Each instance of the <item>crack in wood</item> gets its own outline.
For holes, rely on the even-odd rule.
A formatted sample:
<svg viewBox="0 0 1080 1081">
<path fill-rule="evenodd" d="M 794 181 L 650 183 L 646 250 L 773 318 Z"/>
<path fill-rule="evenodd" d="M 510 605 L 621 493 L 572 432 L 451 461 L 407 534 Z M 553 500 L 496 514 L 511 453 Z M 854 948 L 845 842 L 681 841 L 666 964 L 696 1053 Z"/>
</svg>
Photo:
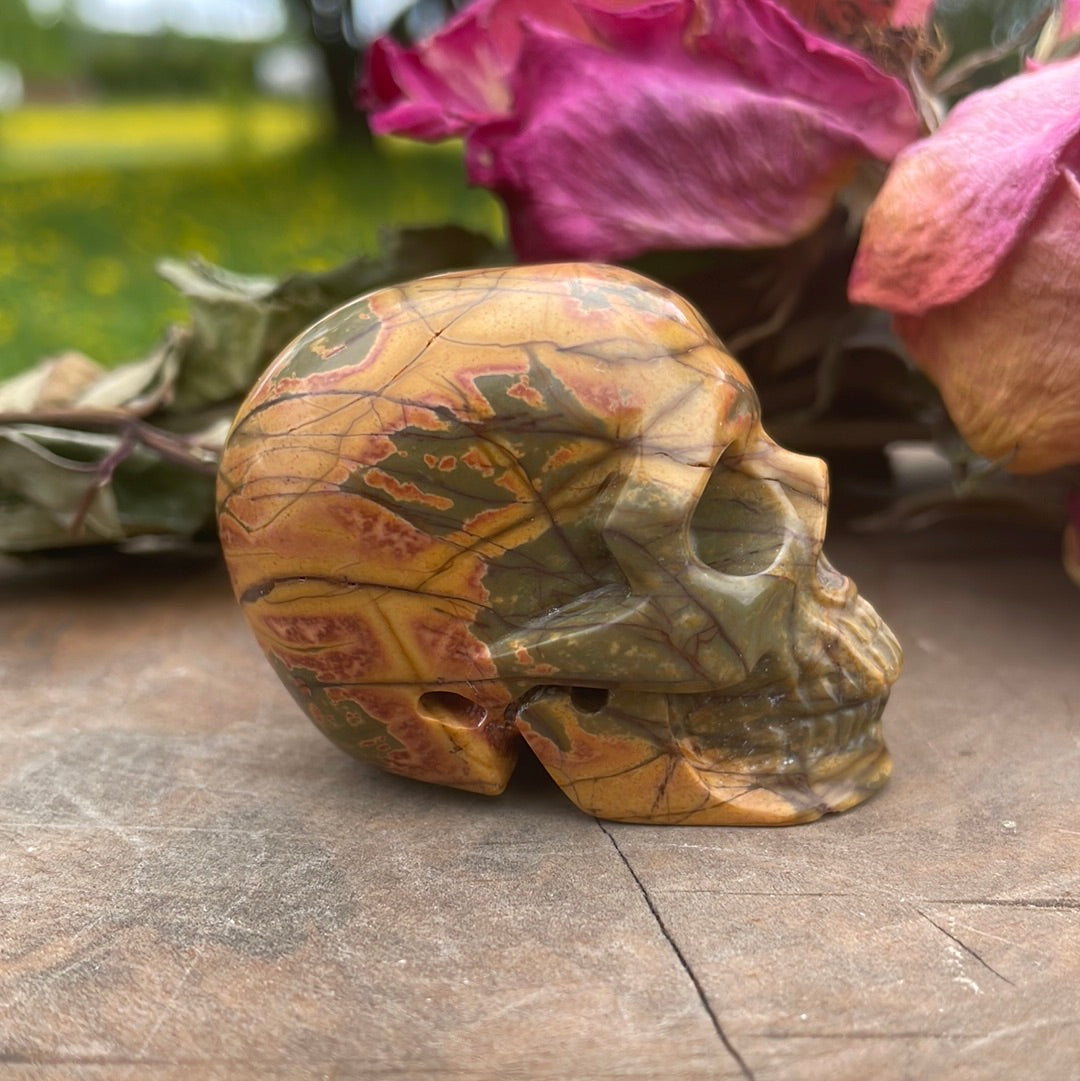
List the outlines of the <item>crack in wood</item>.
<svg viewBox="0 0 1080 1081">
<path fill-rule="evenodd" d="M 924 911 L 916 908 L 916 912 L 936 929 L 952 941 L 991 973 L 1011 986 L 1016 986 L 1013 982 L 994 968 L 976 951 L 956 935 L 942 926 Z"/>
<path fill-rule="evenodd" d="M 859 1041 L 914 1040 L 970 1041 L 988 1038 L 986 1033 L 961 1033 L 939 1032 L 931 1030 L 893 1031 L 888 1030 L 878 1031 L 844 1030 L 805 1032 L 772 1029 L 746 1034 L 755 1038 L 768 1039 Z"/>
<path fill-rule="evenodd" d="M 717 1036 L 747 1081 L 755 1081 L 755 1075 L 733 1044 L 721 1025 L 720 1021 L 710 1002 L 703 986 L 663 919 L 646 887 L 620 846 L 610 829 L 601 821 L 597 820 L 597 825 L 607 837 L 621 861 L 633 880 L 664 938 L 674 953 L 680 965 L 690 980 Z"/>
<path fill-rule="evenodd" d="M 954 905 L 998 907 L 1017 907 L 1066 911 L 1080 908 L 1080 898 L 1062 897 L 1064 898 L 1033 898 L 999 899 L 988 898 L 978 899 L 956 899 L 942 898 L 928 899 L 927 903 L 947 906 Z"/>
</svg>

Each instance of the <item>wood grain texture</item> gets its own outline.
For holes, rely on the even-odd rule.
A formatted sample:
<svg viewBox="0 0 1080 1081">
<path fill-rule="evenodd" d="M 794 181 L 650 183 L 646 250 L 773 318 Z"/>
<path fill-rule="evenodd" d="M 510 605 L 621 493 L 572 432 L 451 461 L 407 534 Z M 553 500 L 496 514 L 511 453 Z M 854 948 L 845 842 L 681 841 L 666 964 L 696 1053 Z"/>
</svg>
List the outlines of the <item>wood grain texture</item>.
<svg viewBox="0 0 1080 1081">
<path fill-rule="evenodd" d="M 889 733 L 897 768 L 889 788 L 853 813 L 782 831 L 601 825 L 576 811 L 529 760 L 499 800 L 398 779 L 344 757 L 299 716 L 251 640 L 217 562 L 167 558 L 3 568 L 0 596 L 0 1078 L 46 1080 L 366 1078 L 465 1079 L 746 1079 L 774 1081 L 945 1079 L 1075 1081 L 1080 1077 L 1080 804 L 1076 783 L 1080 761 L 1080 598 L 1065 582 L 1051 546 L 1032 538 L 985 531 L 883 541 L 840 537 L 836 558 L 860 580 L 907 647 L 908 670 L 890 705 Z"/>
</svg>

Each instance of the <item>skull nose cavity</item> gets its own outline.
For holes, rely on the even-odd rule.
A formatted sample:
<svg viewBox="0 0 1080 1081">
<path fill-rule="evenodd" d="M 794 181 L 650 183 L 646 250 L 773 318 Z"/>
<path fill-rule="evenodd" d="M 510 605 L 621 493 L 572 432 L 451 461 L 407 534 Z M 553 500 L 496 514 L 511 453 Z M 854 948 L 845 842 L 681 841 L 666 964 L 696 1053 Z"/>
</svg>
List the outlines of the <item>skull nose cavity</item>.
<svg viewBox="0 0 1080 1081">
<path fill-rule="evenodd" d="M 571 688 L 569 694 L 571 702 L 575 708 L 581 712 L 592 714 L 599 713 L 607 706 L 610 696 L 609 690 L 605 688 L 576 686 Z"/>
<path fill-rule="evenodd" d="M 431 691 L 422 694 L 418 702 L 418 711 L 428 718 L 450 726 L 465 728 L 479 728 L 487 718 L 487 710 L 464 695 L 446 691 Z"/>
</svg>

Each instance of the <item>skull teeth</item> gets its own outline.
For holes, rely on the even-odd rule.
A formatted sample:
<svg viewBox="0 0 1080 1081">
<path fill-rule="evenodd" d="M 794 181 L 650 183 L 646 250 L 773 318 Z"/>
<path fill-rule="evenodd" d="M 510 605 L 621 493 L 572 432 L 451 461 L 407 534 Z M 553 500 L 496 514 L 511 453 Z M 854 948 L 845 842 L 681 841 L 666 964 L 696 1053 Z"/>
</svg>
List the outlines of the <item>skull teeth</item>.
<svg viewBox="0 0 1080 1081">
<path fill-rule="evenodd" d="M 882 736 L 880 719 L 887 695 L 882 695 L 863 702 L 832 710 L 798 716 L 778 718 L 770 723 L 750 718 L 731 726 L 725 726 L 722 752 L 699 749 L 694 757 L 709 758 L 737 759 L 739 770 L 758 773 L 811 773 L 821 760 L 862 753 L 882 744 Z"/>
<path fill-rule="evenodd" d="M 788 721 L 783 724 L 774 750 L 783 756 L 783 768 L 797 770 L 811 767 L 815 761 L 823 757 L 846 754 L 858 751 L 881 740 L 879 717 L 884 703 L 880 700 L 872 700 L 860 705 L 843 708 L 831 713 Z"/>
</svg>

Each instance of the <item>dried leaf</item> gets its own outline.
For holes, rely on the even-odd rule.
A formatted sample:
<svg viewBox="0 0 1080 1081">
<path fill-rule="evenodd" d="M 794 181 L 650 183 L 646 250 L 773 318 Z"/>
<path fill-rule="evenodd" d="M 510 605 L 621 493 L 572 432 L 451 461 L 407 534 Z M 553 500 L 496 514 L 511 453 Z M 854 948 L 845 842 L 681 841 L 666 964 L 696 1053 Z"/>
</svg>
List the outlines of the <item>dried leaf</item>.
<svg viewBox="0 0 1080 1081">
<path fill-rule="evenodd" d="M 197 258 L 185 263 L 163 259 L 157 271 L 189 298 L 192 317 L 191 334 L 184 347 L 172 408 L 179 412 L 194 410 L 244 394 L 268 363 L 297 334 L 318 317 L 355 296 L 395 282 L 446 269 L 477 265 L 490 258 L 495 250 L 488 238 L 456 226 L 434 229 L 410 230 L 384 235 L 380 257 L 360 257 L 324 273 L 295 273 L 277 282 L 267 278 L 233 274 Z"/>
<path fill-rule="evenodd" d="M 0 386 L 0 551 L 18 553 L 77 545 L 114 544 L 145 536 L 193 537 L 213 525 L 213 477 L 235 405 L 276 352 L 309 323 L 351 297 L 389 283 L 442 270 L 493 261 L 494 249 L 488 238 L 454 227 L 388 233 L 380 257 L 356 259 L 324 274 L 294 274 L 282 280 L 238 275 L 196 259 L 190 262 L 162 261 L 160 272 L 190 299 L 191 325 L 173 328 L 146 357 L 108 371 L 77 352 L 46 360 Z"/>
<path fill-rule="evenodd" d="M 157 349 L 144 359 L 125 364 L 104 373 L 81 393 L 72 404 L 79 409 L 124 408 L 141 415 L 151 411 L 170 395 L 179 368 L 180 360 L 177 345 L 179 335 L 171 332 Z"/>
<path fill-rule="evenodd" d="M 0 548 L 9 552 L 119 542 L 133 536 L 164 534 L 190 538 L 212 523 L 213 492 L 211 479 L 163 458 L 152 449 L 134 442 L 128 434 L 102 434 L 31 424 L 0 427 Z"/>
<path fill-rule="evenodd" d="M 124 534 L 113 494 L 108 488 L 93 489 L 94 464 L 116 450 L 117 438 L 28 424 L 0 428 L 0 506 L 2 510 L 0 544 L 5 551 L 13 552 L 121 540 Z"/>
<path fill-rule="evenodd" d="M 30 369 L 0 384 L 0 412 L 29 412 L 35 409 L 65 408 L 78 400 L 79 396 L 104 374 L 105 369 L 84 354 L 71 351 L 59 356 L 45 359 Z"/>
</svg>

